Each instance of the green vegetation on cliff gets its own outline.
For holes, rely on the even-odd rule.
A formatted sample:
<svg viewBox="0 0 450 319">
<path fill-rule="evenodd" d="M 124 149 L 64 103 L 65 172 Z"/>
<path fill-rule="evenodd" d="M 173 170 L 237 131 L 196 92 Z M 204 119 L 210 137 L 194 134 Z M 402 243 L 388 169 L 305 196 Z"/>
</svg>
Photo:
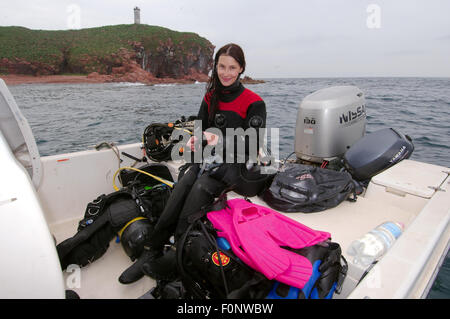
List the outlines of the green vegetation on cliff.
<svg viewBox="0 0 450 319">
<path fill-rule="evenodd" d="M 123 66 L 127 59 L 132 59 L 148 70 L 158 76 L 174 76 L 181 75 L 193 68 L 197 72 L 207 74 L 213 54 L 214 46 L 208 40 L 190 32 L 179 32 L 157 26 L 129 24 L 74 30 L 51 31 L 43 30 L 32 30 L 22 27 L 0 27 L 0 73 L 44 74 L 79 73 L 84 74 L 95 72 L 106 74 L 111 73 L 112 68 Z M 178 64 L 180 71 L 167 66 L 168 62 Z"/>
</svg>

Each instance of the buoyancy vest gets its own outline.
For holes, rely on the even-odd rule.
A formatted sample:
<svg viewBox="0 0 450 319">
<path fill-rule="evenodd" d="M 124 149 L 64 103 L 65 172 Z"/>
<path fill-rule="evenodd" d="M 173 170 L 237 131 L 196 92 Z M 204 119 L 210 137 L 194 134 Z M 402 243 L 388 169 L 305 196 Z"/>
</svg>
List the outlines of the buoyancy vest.
<svg viewBox="0 0 450 319">
<path fill-rule="evenodd" d="M 130 221 L 139 220 L 139 217 L 144 217 L 152 223 L 156 222 L 157 218 L 162 211 L 170 195 L 170 190 L 166 185 L 162 184 L 148 188 L 141 185 L 137 187 L 133 185 L 107 195 L 103 194 L 98 197 L 87 205 L 83 219 L 79 221 L 77 232 L 74 236 L 63 241 L 57 245 L 57 251 L 63 271 L 69 264 L 76 264 L 82 267 L 98 259 L 107 251 L 110 242 L 119 232 L 123 232 L 126 225 L 130 226 Z M 132 255 L 132 260 L 138 256 Z"/>
</svg>

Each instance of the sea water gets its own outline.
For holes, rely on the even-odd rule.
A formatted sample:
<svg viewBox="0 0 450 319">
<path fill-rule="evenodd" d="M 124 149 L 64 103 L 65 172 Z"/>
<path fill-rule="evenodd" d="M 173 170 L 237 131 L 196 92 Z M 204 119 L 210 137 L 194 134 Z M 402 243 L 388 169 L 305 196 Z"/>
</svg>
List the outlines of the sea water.
<svg viewBox="0 0 450 319">
<path fill-rule="evenodd" d="M 9 87 L 23 113 L 29 122 L 35 136 L 41 156 L 84 150 L 105 141 L 123 144 L 140 142 L 145 127 L 151 123 L 174 121 L 182 116 L 196 115 L 206 88 L 205 83 L 189 84 L 177 84 L 149 86 L 129 83 L 109 83 L 105 84 L 26 84 Z M 412 138 L 415 149 L 410 159 L 450 167 L 450 78 L 293 78 L 291 79 L 265 79 L 265 83 L 245 86 L 257 93 L 264 99 L 267 109 L 267 127 L 279 128 L 279 145 L 281 158 L 294 151 L 294 135 L 298 107 L 302 99 L 316 90 L 331 86 L 342 85 L 355 85 L 365 92 L 367 120 L 366 134 L 380 129 L 392 127 Z M 428 298 L 450 298 L 450 261 L 447 256 Z"/>
</svg>

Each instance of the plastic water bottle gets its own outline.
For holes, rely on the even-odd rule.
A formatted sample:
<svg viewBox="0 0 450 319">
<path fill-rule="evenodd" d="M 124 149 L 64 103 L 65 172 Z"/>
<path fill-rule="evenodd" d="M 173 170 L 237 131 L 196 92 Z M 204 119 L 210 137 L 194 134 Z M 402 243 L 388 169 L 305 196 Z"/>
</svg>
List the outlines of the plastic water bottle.
<svg viewBox="0 0 450 319">
<path fill-rule="evenodd" d="M 388 221 L 378 226 L 366 234 L 361 238 L 352 242 L 347 251 L 348 254 L 354 257 L 353 263 L 364 266 L 368 266 L 379 258 L 393 245 L 395 241 L 401 234 L 404 228 L 403 223 Z"/>
</svg>

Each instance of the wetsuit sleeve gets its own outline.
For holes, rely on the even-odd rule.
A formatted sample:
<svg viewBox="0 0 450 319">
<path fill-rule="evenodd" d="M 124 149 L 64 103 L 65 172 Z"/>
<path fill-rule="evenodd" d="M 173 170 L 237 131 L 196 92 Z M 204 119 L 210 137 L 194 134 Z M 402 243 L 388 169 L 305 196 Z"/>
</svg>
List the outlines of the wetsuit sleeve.
<svg viewBox="0 0 450 319">
<path fill-rule="evenodd" d="M 266 106 L 264 101 L 260 100 L 253 103 L 248 107 L 247 114 L 245 121 L 245 128 L 253 127 L 257 129 L 266 127 Z"/>
<path fill-rule="evenodd" d="M 252 128 L 256 129 L 257 137 L 257 151 L 262 146 L 259 139 L 259 133 L 260 129 L 266 128 L 266 106 L 264 100 L 260 100 L 251 104 L 247 110 L 247 115 L 245 119 L 244 129 L 252 127 Z M 249 141 L 250 140 L 246 139 L 246 154 L 248 157 L 250 148 L 249 147 Z"/>
</svg>

